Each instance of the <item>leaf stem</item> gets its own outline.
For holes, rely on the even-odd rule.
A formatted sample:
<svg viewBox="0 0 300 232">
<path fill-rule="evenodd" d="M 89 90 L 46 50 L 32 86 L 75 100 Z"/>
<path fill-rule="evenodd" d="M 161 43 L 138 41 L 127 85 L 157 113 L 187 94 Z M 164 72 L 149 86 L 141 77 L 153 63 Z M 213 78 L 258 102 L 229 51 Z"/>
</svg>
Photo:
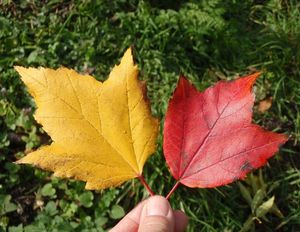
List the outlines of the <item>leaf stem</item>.
<svg viewBox="0 0 300 232">
<path fill-rule="evenodd" d="M 141 175 L 139 175 L 138 178 L 140 181 L 144 186 L 147 190 L 150 195 L 152 196 L 156 195 L 155 194 L 147 183 L 143 176 Z"/>
<path fill-rule="evenodd" d="M 180 182 L 178 180 L 176 183 L 166 197 L 166 198 L 168 201 L 170 197 L 177 188 L 179 186 Z"/>
</svg>

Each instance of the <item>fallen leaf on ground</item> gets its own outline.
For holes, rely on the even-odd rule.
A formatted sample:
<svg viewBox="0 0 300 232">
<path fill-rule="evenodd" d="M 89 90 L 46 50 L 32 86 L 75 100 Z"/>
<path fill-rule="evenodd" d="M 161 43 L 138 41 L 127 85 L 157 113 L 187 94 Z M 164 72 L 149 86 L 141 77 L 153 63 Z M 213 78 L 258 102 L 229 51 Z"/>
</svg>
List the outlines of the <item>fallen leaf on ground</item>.
<svg viewBox="0 0 300 232">
<path fill-rule="evenodd" d="M 258 110 L 260 113 L 264 113 L 271 108 L 272 104 L 272 97 L 268 97 L 270 98 L 267 98 L 259 102 L 258 109 Z"/>
</svg>

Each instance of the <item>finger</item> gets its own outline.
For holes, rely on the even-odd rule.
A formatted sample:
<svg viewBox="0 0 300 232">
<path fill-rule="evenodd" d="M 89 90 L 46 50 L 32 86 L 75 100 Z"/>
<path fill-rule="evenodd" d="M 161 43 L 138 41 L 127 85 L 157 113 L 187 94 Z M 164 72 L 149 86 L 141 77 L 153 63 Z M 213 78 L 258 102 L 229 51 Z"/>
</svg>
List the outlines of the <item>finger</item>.
<svg viewBox="0 0 300 232">
<path fill-rule="evenodd" d="M 155 196 L 150 198 L 149 198 L 144 207 L 142 211 L 142 214 L 140 220 L 139 232 L 173 232 L 174 230 L 174 223 L 175 225 L 174 219 L 173 212 L 169 204 L 169 203 L 164 197 L 160 196 Z"/>
<path fill-rule="evenodd" d="M 142 210 L 147 200 L 144 201 L 140 203 L 131 211 L 114 227 L 109 231 L 111 232 L 135 232 L 138 230 L 140 221 L 140 217 L 142 212 Z"/>
<path fill-rule="evenodd" d="M 175 231 L 178 232 L 183 232 L 185 231 L 188 224 L 188 218 L 183 212 L 179 210 L 174 210 L 176 211 L 173 211 L 174 216 L 175 220 L 174 219 L 175 223 Z"/>
</svg>

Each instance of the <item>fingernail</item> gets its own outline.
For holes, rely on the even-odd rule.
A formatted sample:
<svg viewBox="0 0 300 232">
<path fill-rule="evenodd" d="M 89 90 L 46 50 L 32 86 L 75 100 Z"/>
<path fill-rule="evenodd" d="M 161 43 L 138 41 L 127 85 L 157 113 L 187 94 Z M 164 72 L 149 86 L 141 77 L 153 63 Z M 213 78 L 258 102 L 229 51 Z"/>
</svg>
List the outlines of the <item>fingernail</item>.
<svg viewBox="0 0 300 232">
<path fill-rule="evenodd" d="M 170 209 L 170 207 L 169 202 L 163 197 L 159 196 L 155 196 L 149 199 L 146 205 L 146 212 L 147 216 L 155 216 L 153 215 L 160 216 L 167 216 Z"/>
</svg>

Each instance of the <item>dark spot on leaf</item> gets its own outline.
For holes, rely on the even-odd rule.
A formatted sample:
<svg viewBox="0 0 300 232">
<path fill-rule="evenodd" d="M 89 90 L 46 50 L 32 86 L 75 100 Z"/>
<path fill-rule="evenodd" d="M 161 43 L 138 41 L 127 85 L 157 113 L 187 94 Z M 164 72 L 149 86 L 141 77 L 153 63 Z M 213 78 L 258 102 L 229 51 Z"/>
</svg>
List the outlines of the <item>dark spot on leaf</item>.
<svg viewBox="0 0 300 232">
<path fill-rule="evenodd" d="M 249 161 L 245 161 L 245 162 L 240 168 L 241 171 L 249 171 L 253 170 L 253 168 Z"/>
<path fill-rule="evenodd" d="M 238 176 L 234 176 L 232 180 L 232 182 L 234 182 L 240 179 L 239 178 Z"/>
<path fill-rule="evenodd" d="M 182 165 L 181 163 L 181 168 L 184 168 L 182 169 L 186 168 L 186 167 L 189 163 L 190 162 L 190 158 L 188 153 L 184 151 L 182 151 L 181 154 L 181 159 Z"/>
</svg>

